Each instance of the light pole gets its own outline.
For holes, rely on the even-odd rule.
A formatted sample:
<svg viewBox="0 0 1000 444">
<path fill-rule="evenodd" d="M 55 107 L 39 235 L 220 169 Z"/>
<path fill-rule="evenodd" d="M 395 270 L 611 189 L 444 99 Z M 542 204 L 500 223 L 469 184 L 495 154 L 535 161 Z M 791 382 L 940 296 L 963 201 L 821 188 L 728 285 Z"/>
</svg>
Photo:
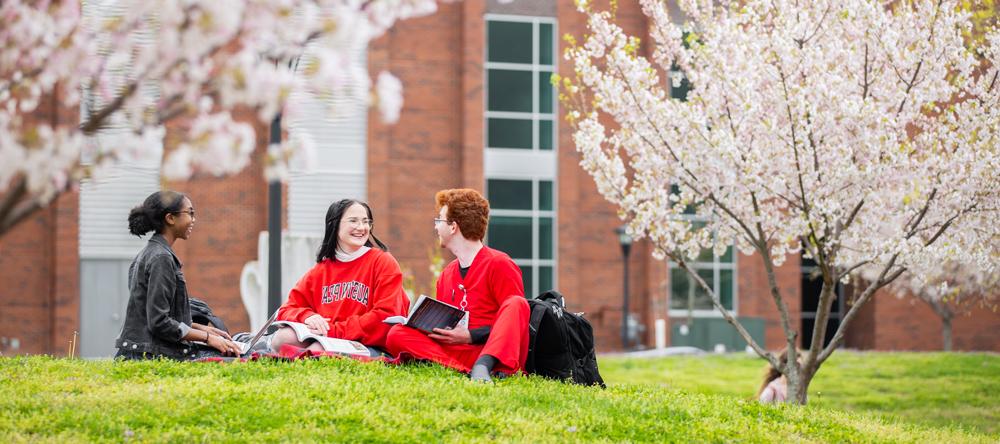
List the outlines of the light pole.
<svg viewBox="0 0 1000 444">
<path fill-rule="evenodd" d="M 282 301 L 282 265 L 281 261 L 282 219 L 282 184 L 280 180 L 273 180 L 268 185 L 268 263 L 267 316 L 273 314 L 280 308 Z M 269 132 L 269 148 L 281 145 L 282 133 L 281 129 L 282 113 L 280 110 L 272 120 Z M 295 72 L 297 68 L 299 57 L 295 57 L 288 61 L 288 68 Z M 275 62 L 276 69 L 280 62 Z"/>
<path fill-rule="evenodd" d="M 282 269 L 281 258 L 281 215 L 282 202 L 281 183 L 278 179 L 268 183 L 268 262 L 267 317 L 277 311 L 281 304 Z M 281 113 L 279 112 L 273 119 L 270 126 L 269 142 L 273 147 L 281 144 Z"/>
<path fill-rule="evenodd" d="M 629 309 L 629 256 L 632 242 L 632 238 L 627 234 L 625 226 L 620 226 L 615 229 L 623 254 L 623 292 L 622 325 L 622 341 L 623 349 L 628 349 Z"/>
</svg>

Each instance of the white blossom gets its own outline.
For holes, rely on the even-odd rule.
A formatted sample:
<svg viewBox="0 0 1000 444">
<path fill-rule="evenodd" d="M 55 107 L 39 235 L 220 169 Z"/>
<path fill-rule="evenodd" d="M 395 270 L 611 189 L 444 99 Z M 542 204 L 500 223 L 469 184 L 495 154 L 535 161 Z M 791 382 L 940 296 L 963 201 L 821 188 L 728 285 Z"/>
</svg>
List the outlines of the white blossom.
<svg viewBox="0 0 1000 444">
<path fill-rule="evenodd" d="M 394 123 L 398 120 L 403 103 L 403 96 L 402 92 L 403 88 L 401 81 L 390 73 L 384 71 L 379 73 L 375 87 L 376 107 L 380 112 L 383 122 L 390 123 Z"/>
</svg>

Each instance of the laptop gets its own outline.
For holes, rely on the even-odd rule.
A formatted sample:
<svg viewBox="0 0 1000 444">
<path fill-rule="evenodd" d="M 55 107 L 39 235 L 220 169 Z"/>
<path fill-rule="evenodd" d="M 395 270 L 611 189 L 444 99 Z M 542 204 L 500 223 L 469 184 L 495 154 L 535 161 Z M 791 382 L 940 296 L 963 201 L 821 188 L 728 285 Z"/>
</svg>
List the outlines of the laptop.
<svg viewBox="0 0 1000 444">
<path fill-rule="evenodd" d="M 253 338 L 248 343 L 240 342 L 235 342 L 241 347 L 240 358 L 248 358 L 250 352 L 255 344 L 259 342 L 265 335 L 268 329 L 276 319 L 277 315 L 277 311 L 276 310 L 257 332 Z"/>
</svg>

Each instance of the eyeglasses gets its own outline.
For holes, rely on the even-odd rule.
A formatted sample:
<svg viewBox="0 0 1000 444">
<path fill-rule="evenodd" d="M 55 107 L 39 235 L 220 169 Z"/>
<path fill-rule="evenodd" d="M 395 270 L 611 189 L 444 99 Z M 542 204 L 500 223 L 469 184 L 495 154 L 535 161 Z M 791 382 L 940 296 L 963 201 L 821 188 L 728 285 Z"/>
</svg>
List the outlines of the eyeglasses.
<svg viewBox="0 0 1000 444">
<path fill-rule="evenodd" d="M 365 218 L 366 219 L 351 218 L 343 219 L 343 221 L 352 227 L 365 226 L 371 228 L 375 222 L 373 220 Z"/>
<path fill-rule="evenodd" d="M 171 212 L 171 214 L 188 214 L 193 218 L 195 218 L 195 211 L 193 208 L 186 211 L 179 211 Z"/>
<path fill-rule="evenodd" d="M 449 223 L 448 219 L 436 218 L 434 220 L 435 227 L 438 223 L 444 222 L 445 223 Z"/>
</svg>

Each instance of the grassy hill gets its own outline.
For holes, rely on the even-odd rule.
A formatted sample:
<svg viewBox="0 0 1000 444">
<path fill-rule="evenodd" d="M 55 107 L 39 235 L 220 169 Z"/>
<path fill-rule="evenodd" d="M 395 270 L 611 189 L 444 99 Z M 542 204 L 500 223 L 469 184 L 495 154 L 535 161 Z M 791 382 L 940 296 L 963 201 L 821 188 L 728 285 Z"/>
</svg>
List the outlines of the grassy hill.
<svg viewBox="0 0 1000 444">
<path fill-rule="evenodd" d="M 676 441 L 749 441 L 996 442 L 997 436 L 966 428 L 917 424 L 828 407 L 764 406 L 742 400 L 743 395 L 699 393 L 659 379 L 658 360 L 637 362 L 608 359 L 604 365 L 611 384 L 608 390 L 575 386 L 536 378 L 510 378 L 493 385 L 473 384 L 463 375 L 431 365 L 392 366 L 335 359 L 288 363 L 271 361 L 229 364 L 87 361 L 35 357 L 0 358 L 0 442 L 70 441 L 332 441 L 453 442 Z"/>
</svg>

